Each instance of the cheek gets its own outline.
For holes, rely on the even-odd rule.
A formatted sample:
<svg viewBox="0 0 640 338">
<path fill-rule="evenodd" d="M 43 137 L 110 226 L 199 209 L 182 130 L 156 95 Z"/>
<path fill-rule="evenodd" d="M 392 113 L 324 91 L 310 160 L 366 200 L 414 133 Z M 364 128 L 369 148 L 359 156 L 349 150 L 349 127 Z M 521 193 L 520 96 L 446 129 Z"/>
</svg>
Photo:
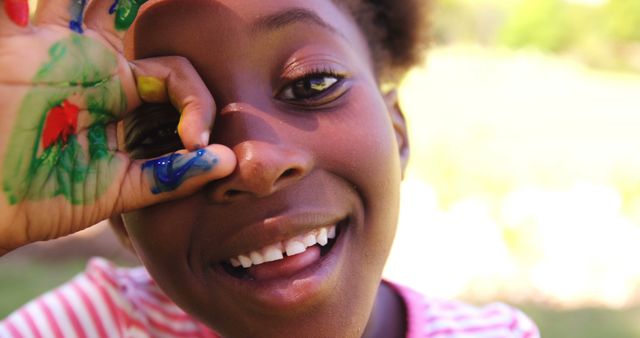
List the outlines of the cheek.
<svg viewBox="0 0 640 338">
<path fill-rule="evenodd" d="M 175 260 L 179 257 L 184 257 L 187 251 L 196 214 L 193 210 L 193 206 L 189 199 L 185 199 L 152 206 L 144 209 L 125 214 L 123 218 L 126 228 L 136 252 L 147 266 L 155 266 L 154 262 L 166 262 Z"/>
<path fill-rule="evenodd" d="M 393 239 L 397 222 L 401 173 L 401 167 L 396 139 L 385 103 L 376 89 L 359 88 L 355 91 L 347 108 L 335 119 L 320 126 L 330 131 L 330 136 L 324 138 L 326 143 L 321 149 L 323 160 L 319 163 L 326 163 L 327 169 L 354 186 L 363 203 L 365 216 L 363 233 L 358 237 L 367 242 L 362 243 L 362 250 L 372 250 L 369 257 L 376 257 L 379 264 L 383 264 Z M 366 95 L 372 91 L 376 91 L 377 95 Z"/>
<path fill-rule="evenodd" d="M 134 248 L 145 267 L 158 285 L 173 301 L 184 309 L 193 312 L 193 304 L 199 304 L 198 300 L 204 297 L 201 286 L 190 262 L 192 241 L 195 235 L 197 220 L 201 208 L 199 195 L 195 195 L 185 199 L 157 205 L 137 211 L 125 214 L 123 218 Z"/>
<path fill-rule="evenodd" d="M 325 142 L 320 151 L 325 160 L 332 166 L 330 170 L 344 177 L 356 186 L 361 193 L 368 199 L 364 202 L 371 203 L 375 200 L 393 201 L 396 197 L 401 176 L 401 168 L 396 138 L 392 126 L 391 120 L 384 102 L 376 88 L 358 87 L 353 89 L 351 100 L 345 109 L 338 113 L 339 117 L 331 120 L 321 126 L 327 130 L 328 136 L 324 138 Z M 373 91 L 377 95 L 370 95 Z"/>
</svg>

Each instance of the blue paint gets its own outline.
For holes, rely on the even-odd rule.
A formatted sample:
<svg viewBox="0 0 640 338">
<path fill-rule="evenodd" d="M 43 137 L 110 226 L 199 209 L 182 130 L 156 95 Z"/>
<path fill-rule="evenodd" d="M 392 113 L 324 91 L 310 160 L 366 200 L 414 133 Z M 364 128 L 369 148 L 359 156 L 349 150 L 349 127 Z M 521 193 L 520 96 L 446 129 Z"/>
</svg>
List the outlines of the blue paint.
<svg viewBox="0 0 640 338">
<path fill-rule="evenodd" d="M 115 13 L 117 9 L 119 2 L 119 0 L 115 0 L 109 9 L 109 14 L 111 15 Z"/>
<path fill-rule="evenodd" d="M 73 0 L 71 3 L 70 10 L 72 19 L 69 23 L 69 28 L 77 33 L 82 34 L 83 32 L 82 26 L 85 6 L 86 6 L 86 0 Z"/>
<path fill-rule="evenodd" d="M 151 181 L 151 190 L 153 194 L 158 194 L 175 190 L 187 179 L 207 172 L 213 168 L 218 162 L 218 158 L 213 154 L 204 149 L 202 149 L 183 155 L 175 153 L 168 156 L 148 161 L 143 164 L 142 169 L 147 175 Z"/>
</svg>

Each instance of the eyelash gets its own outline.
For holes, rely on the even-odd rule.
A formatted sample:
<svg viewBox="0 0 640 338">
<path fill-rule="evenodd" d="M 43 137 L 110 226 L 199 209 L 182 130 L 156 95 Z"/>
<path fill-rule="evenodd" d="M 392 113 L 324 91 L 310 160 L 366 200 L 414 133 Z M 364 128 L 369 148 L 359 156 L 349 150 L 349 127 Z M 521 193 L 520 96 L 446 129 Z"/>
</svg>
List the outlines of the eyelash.
<svg viewBox="0 0 640 338">
<path fill-rule="evenodd" d="M 159 156 L 169 152 L 177 150 L 183 147 L 180 137 L 179 137 L 176 129 L 177 123 L 175 125 L 171 124 L 164 125 L 158 128 L 146 131 L 139 137 L 139 141 L 134 145 L 129 145 L 129 150 L 134 158 L 147 158 Z M 139 154 L 142 156 L 137 156 Z"/>
<path fill-rule="evenodd" d="M 183 147 L 179 136 L 176 129 L 180 115 L 174 107 L 167 103 L 165 104 L 145 104 L 139 108 L 138 117 L 131 120 L 131 125 L 127 128 L 125 123 L 125 136 L 126 148 L 132 158 L 146 158 L 158 156 L 168 152 L 174 151 Z"/>
<path fill-rule="evenodd" d="M 323 105 L 334 101 L 341 96 L 346 90 L 341 92 L 340 90 L 345 79 L 345 75 L 340 73 L 329 67 L 319 67 L 306 70 L 304 70 L 302 75 L 296 77 L 290 81 L 277 93 L 276 97 L 281 100 L 295 105 L 315 107 Z M 293 86 L 303 81 L 309 81 L 313 79 L 320 79 L 325 80 L 329 78 L 336 80 L 326 88 L 321 90 L 317 93 L 305 98 L 297 98 L 291 97 L 293 93 L 294 88 Z M 330 95 L 335 93 L 337 90 L 339 95 Z M 285 94 L 289 94 L 287 98 Z"/>
</svg>

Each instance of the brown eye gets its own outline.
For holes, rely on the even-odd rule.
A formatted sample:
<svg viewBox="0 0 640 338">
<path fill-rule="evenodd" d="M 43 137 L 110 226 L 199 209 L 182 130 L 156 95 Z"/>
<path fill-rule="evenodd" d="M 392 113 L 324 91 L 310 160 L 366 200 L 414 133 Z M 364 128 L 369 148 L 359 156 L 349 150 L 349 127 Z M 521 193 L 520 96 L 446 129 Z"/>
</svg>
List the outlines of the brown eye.
<svg viewBox="0 0 640 338">
<path fill-rule="evenodd" d="M 177 125 L 173 124 L 169 124 L 155 129 L 147 132 L 146 136 L 141 140 L 140 145 L 143 146 L 151 146 L 156 145 L 167 144 L 175 141 L 179 139 L 177 128 Z"/>
<path fill-rule="evenodd" d="M 125 118 L 125 138 L 126 148 L 132 158 L 145 158 L 154 157 L 183 148 L 181 140 L 177 131 L 177 126 L 179 121 L 180 115 L 174 107 L 168 104 L 144 104 L 133 112 L 129 117 Z"/>
<path fill-rule="evenodd" d="M 281 99 L 290 101 L 303 100 L 311 100 L 317 97 L 323 96 L 332 90 L 341 80 L 339 76 L 324 74 L 318 74 L 316 75 L 312 75 L 295 81 L 283 89 L 280 95 Z"/>
</svg>

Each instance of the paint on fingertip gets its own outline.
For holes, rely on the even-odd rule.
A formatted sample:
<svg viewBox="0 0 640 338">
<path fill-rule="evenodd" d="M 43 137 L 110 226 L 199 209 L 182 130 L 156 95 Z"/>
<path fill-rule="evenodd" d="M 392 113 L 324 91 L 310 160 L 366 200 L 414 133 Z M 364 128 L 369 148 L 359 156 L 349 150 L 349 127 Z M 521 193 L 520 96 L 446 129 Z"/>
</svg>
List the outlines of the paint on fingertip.
<svg viewBox="0 0 640 338">
<path fill-rule="evenodd" d="M 4 0 L 4 8 L 6 13 L 12 22 L 13 21 L 17 26 L 26 27 L 29 22 L 29 5 L 28 0 Z"/>
<path fill-rule="evenodd" d="M 148 161 L 143 164 L 142 169 L 145 174 L 150 181 L 151 191 L 154 194 L 173 191 L 177 189 L 188 179 L 208 172 L 218 164 L 219 160 L 216 155 L 205 149 L 201 149 L 184 155 L 176 153 L 163 157 Z"/>
<path fill-rule="evenodd" d="M 147 0 L 117 0 L 112 6 L 109 11 L 115 13 L 115 29 L 122 31 L 128 29 L 131 25 L 135 19 L 138 13 L 139 9 Z"/>
<path fill-rule="evenodd" d="M 142 100 L 149 103 L 158 103 L 167 102 L 168 98 L 166 86 L 164 81 L 155 77 L 149 76 L 139 76 L 136 81 L 139 95 Z"/>
<path fill-rule="evenodd" d="M 85 6 L 86 6 L 86 0 L 72 0 L 69 10 L 72 18 L 69 24 L 69 28 L 77 33 L 82 34 L 83 30 L 82 26 Z"/>
<path fill-rule="evenodd" d="M 109 9 L 109 13 L 110 15 L 115 13 L 116 10 L 119 2 L 119 0 L 115 0 L 112 5 L 111 5 Z"/>
</svg>

